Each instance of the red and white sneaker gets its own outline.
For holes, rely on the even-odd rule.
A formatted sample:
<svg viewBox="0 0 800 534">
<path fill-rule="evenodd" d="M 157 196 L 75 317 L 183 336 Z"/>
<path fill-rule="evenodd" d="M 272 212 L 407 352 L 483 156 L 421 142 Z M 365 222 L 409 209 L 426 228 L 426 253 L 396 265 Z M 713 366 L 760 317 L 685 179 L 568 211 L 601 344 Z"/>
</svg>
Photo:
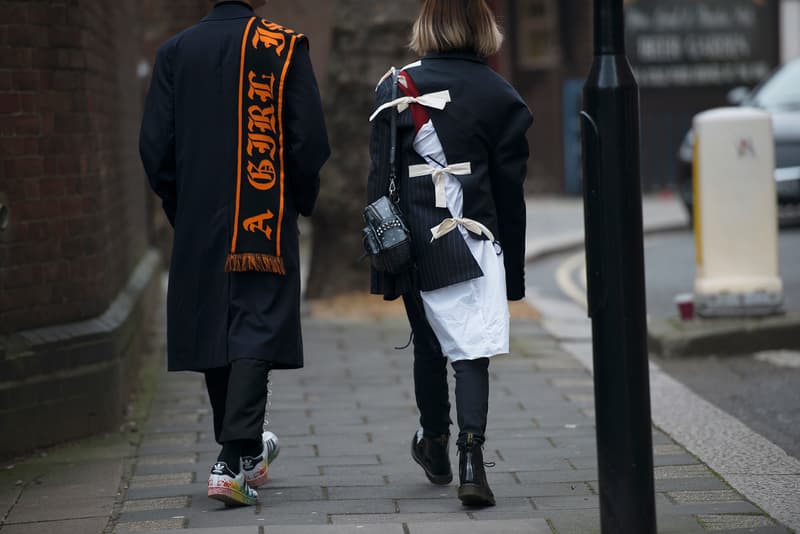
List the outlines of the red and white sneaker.
<svg viewBox="0 0 800 534">
<path fill-rule="evenodd" d="M 244 471 L 242 469 L 239 474 L 235 474 L 230 470 L 225 462 L 217 462 L 212 468 L 208 481 L 208 497 L 222 502 L 227 506 L 251 506 L 257 503 L 258 493 L 246 484 Z"/>
<path fill-rule="evenodd" d="M 254 457 L 242 457 L 242 469 L 247 485 L 253 488 L 257 488 L 264 484 L 268 479 L 269 466 L 278 456 L 280 449 L 278 437 L 272 432 L 266 431 L 262 434 L 263 446 L 263 450 L 260 456 Z"/>
</svg>

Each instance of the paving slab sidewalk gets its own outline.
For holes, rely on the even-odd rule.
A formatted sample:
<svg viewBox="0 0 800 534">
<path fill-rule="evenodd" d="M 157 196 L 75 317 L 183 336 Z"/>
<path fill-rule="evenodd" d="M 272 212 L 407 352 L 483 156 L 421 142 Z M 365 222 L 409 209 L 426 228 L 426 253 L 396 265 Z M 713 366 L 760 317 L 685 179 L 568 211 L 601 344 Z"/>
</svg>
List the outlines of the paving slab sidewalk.
<svg viewBox="0 0 800 534">
<path fill-rule="evenodd" d="M 98 448 L 72 457 L 72 469 L 40 462 L 7 470 L 0 479 L 7 482 L 12 471 L 23 481 L 0 531 L 6 534 L 41 532 L 100 533 L 106 533 L 177 532 L 253 534 L 392 532 L 418 533 L 479 532 L 505 534 L 555 532 L 559 534 L 599 532 L 592 385 L 590 373 L 534 321 L 513 323 L 513 355 L 493 360 L 491 368 L 492 389 L 486 457 L 497 465 L 488 471 L 499 505 L 475 511 L 462 507 L 455 497 L 456 484 L 445 487 L 431 486 L 409 456 L 409 442 L 417 424 L 410 369 L 411 351 L 392 349 L 408 337 L 405 320 L 339 321 L 311 319 L 305 322 L 306 369 L 275 373 L 269 426 L 281 436 L 282 450 L 256 508 L 226 509 L 205 496 L 205 481 L 218 449 L 212 438 L 210 411 L 200 374 L 158 374 L 151 410 L 139 433 L 138 443 L 105 452 L 106 458 L 119 467 L 106 469 Z M 730 488 L 708 468 L 662 432 L 654 431 L 659 532 L 789 532 Z M 124 481 L 112 504 L 89 492 L 93 486 L 111 486 L 121 475 Z M 45 496 L 72 493 L 67 505 L 50 506 Z M 69 480 L 77 471 L 85 478 Z"/>
<path fill-rule="evenodd" d="M 276 373 L 269 415 L 270 427 L 282 437 L 282 451 L 271 472 L 271 481 L 260 491 L 261 503 L 253 508 L 226 510 L 205 496 L 205 480 L 217 452 L 211 433 L 210 414 L 201 377 L 194 374 L 165 374 L 161 377 L 132 472 L 113 523 L 115 533 L 177 529 L 218 529 L 222 533 L 233 527 L 247 527 L 254 533 L 321 532 L 463 532 L 463 522 L 469 522 L 471 532 L 502 533 L 599 533 L 599 526 L 591 376 L 537 322 L 515 322 L 512 356 L 495 359 L 491 367 L 492 389 L 486 460 L 496 462 L 489 475 L 499 506 L 480 510 L 463 508 L 455 497 L 456 486 L 431 486 L 409 456 L 409 443 L 417 424 L 410 368 L 411 351 L 392 349 L 406 339 L 409 330 L 404 320 L 364 321 L 309 320 L 305 322 L 306 369 Z M 660 532 L 688 533 L 749 527 L 751 532 L 788 532 L 729 487 L 664 433 L 654 431 Z"/>
</svg>

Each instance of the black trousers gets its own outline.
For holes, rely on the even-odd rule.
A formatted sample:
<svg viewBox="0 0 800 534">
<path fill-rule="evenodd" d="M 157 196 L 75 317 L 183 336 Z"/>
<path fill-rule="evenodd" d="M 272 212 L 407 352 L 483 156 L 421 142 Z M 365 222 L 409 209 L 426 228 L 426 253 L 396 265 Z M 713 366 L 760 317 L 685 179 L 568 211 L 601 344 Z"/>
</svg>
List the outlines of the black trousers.
<svg viewBox="0 0 800 534">
<path fill-rule="evenodd" d="M 266 362 L 252 359 L 242 359 L 231 362 L 227 367 L 209 369 L 204 372 L 206 384 L 213 412 L 215 440 L 220 444 L 231 441 L 246 440 L 261 441 L 268 389 L 267 388 L 269 367 Z"/>
<path fill-rule="evenodd" d="M 441 347 L 426 317 L 424 307 L 420 296 L 418 292 L 403 295 L 406 311 L 414 336 L 414 360 L 413 369 L 416 401 L 420 414 L 420 422 L 425 436 L 432 437 L 448 434 L 451 422 L 449 397 L 447 379 L 447 359 L 443 356 Z M 458 444 L 465 443 L 468 434 L 472 434 L 475 441 L 482 443 L 485 437 L 488 410 L 489 382 L 488 367 L 490 358 L 482 358 L 475 360 L 465 360 L 454 362 L 456 407 L 459 431 Z"/>
</svg>

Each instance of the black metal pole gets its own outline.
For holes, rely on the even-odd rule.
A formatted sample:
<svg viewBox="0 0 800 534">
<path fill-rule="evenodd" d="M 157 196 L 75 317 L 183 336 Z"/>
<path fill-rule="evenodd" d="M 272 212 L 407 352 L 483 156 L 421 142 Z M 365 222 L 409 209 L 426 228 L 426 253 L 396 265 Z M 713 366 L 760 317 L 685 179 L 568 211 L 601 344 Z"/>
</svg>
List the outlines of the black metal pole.
<svg viewBox="0 0 800 534">
<path fill-rule="evenodd" d="M 639 98 L 638 87 L 625 54 L 623 0 L 594 0 L 595 58 L 584 89 L 583 136 L 584 218 L 585 222 L 589 313 L 592 323 L 596 422 L 601 526 L 603 534 L 656 534 L 646 320 L 643 241 L 639 152 Z"/>
</svg>

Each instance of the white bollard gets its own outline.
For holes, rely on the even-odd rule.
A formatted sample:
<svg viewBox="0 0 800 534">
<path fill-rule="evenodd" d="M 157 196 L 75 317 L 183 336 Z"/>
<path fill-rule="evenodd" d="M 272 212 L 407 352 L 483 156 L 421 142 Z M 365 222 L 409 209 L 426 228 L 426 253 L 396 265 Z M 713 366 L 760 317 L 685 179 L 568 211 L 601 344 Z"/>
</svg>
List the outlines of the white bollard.
<svg viewBox="0 0 800 534">
<path fill-rule="evenodd" d="M 778 227 L 775 182 L 775 150 L 770 116 L 764 111 L 743 107 L 717 109 L 697 114 L 693 122 L 695 144 L 693 177 L 694 215 L 697 271 L 694 290 L 695 311 L 703 317 L 765 315 L 780 312 L 783 300 L 782 284 L 778 271 Z"/>
</svg>

